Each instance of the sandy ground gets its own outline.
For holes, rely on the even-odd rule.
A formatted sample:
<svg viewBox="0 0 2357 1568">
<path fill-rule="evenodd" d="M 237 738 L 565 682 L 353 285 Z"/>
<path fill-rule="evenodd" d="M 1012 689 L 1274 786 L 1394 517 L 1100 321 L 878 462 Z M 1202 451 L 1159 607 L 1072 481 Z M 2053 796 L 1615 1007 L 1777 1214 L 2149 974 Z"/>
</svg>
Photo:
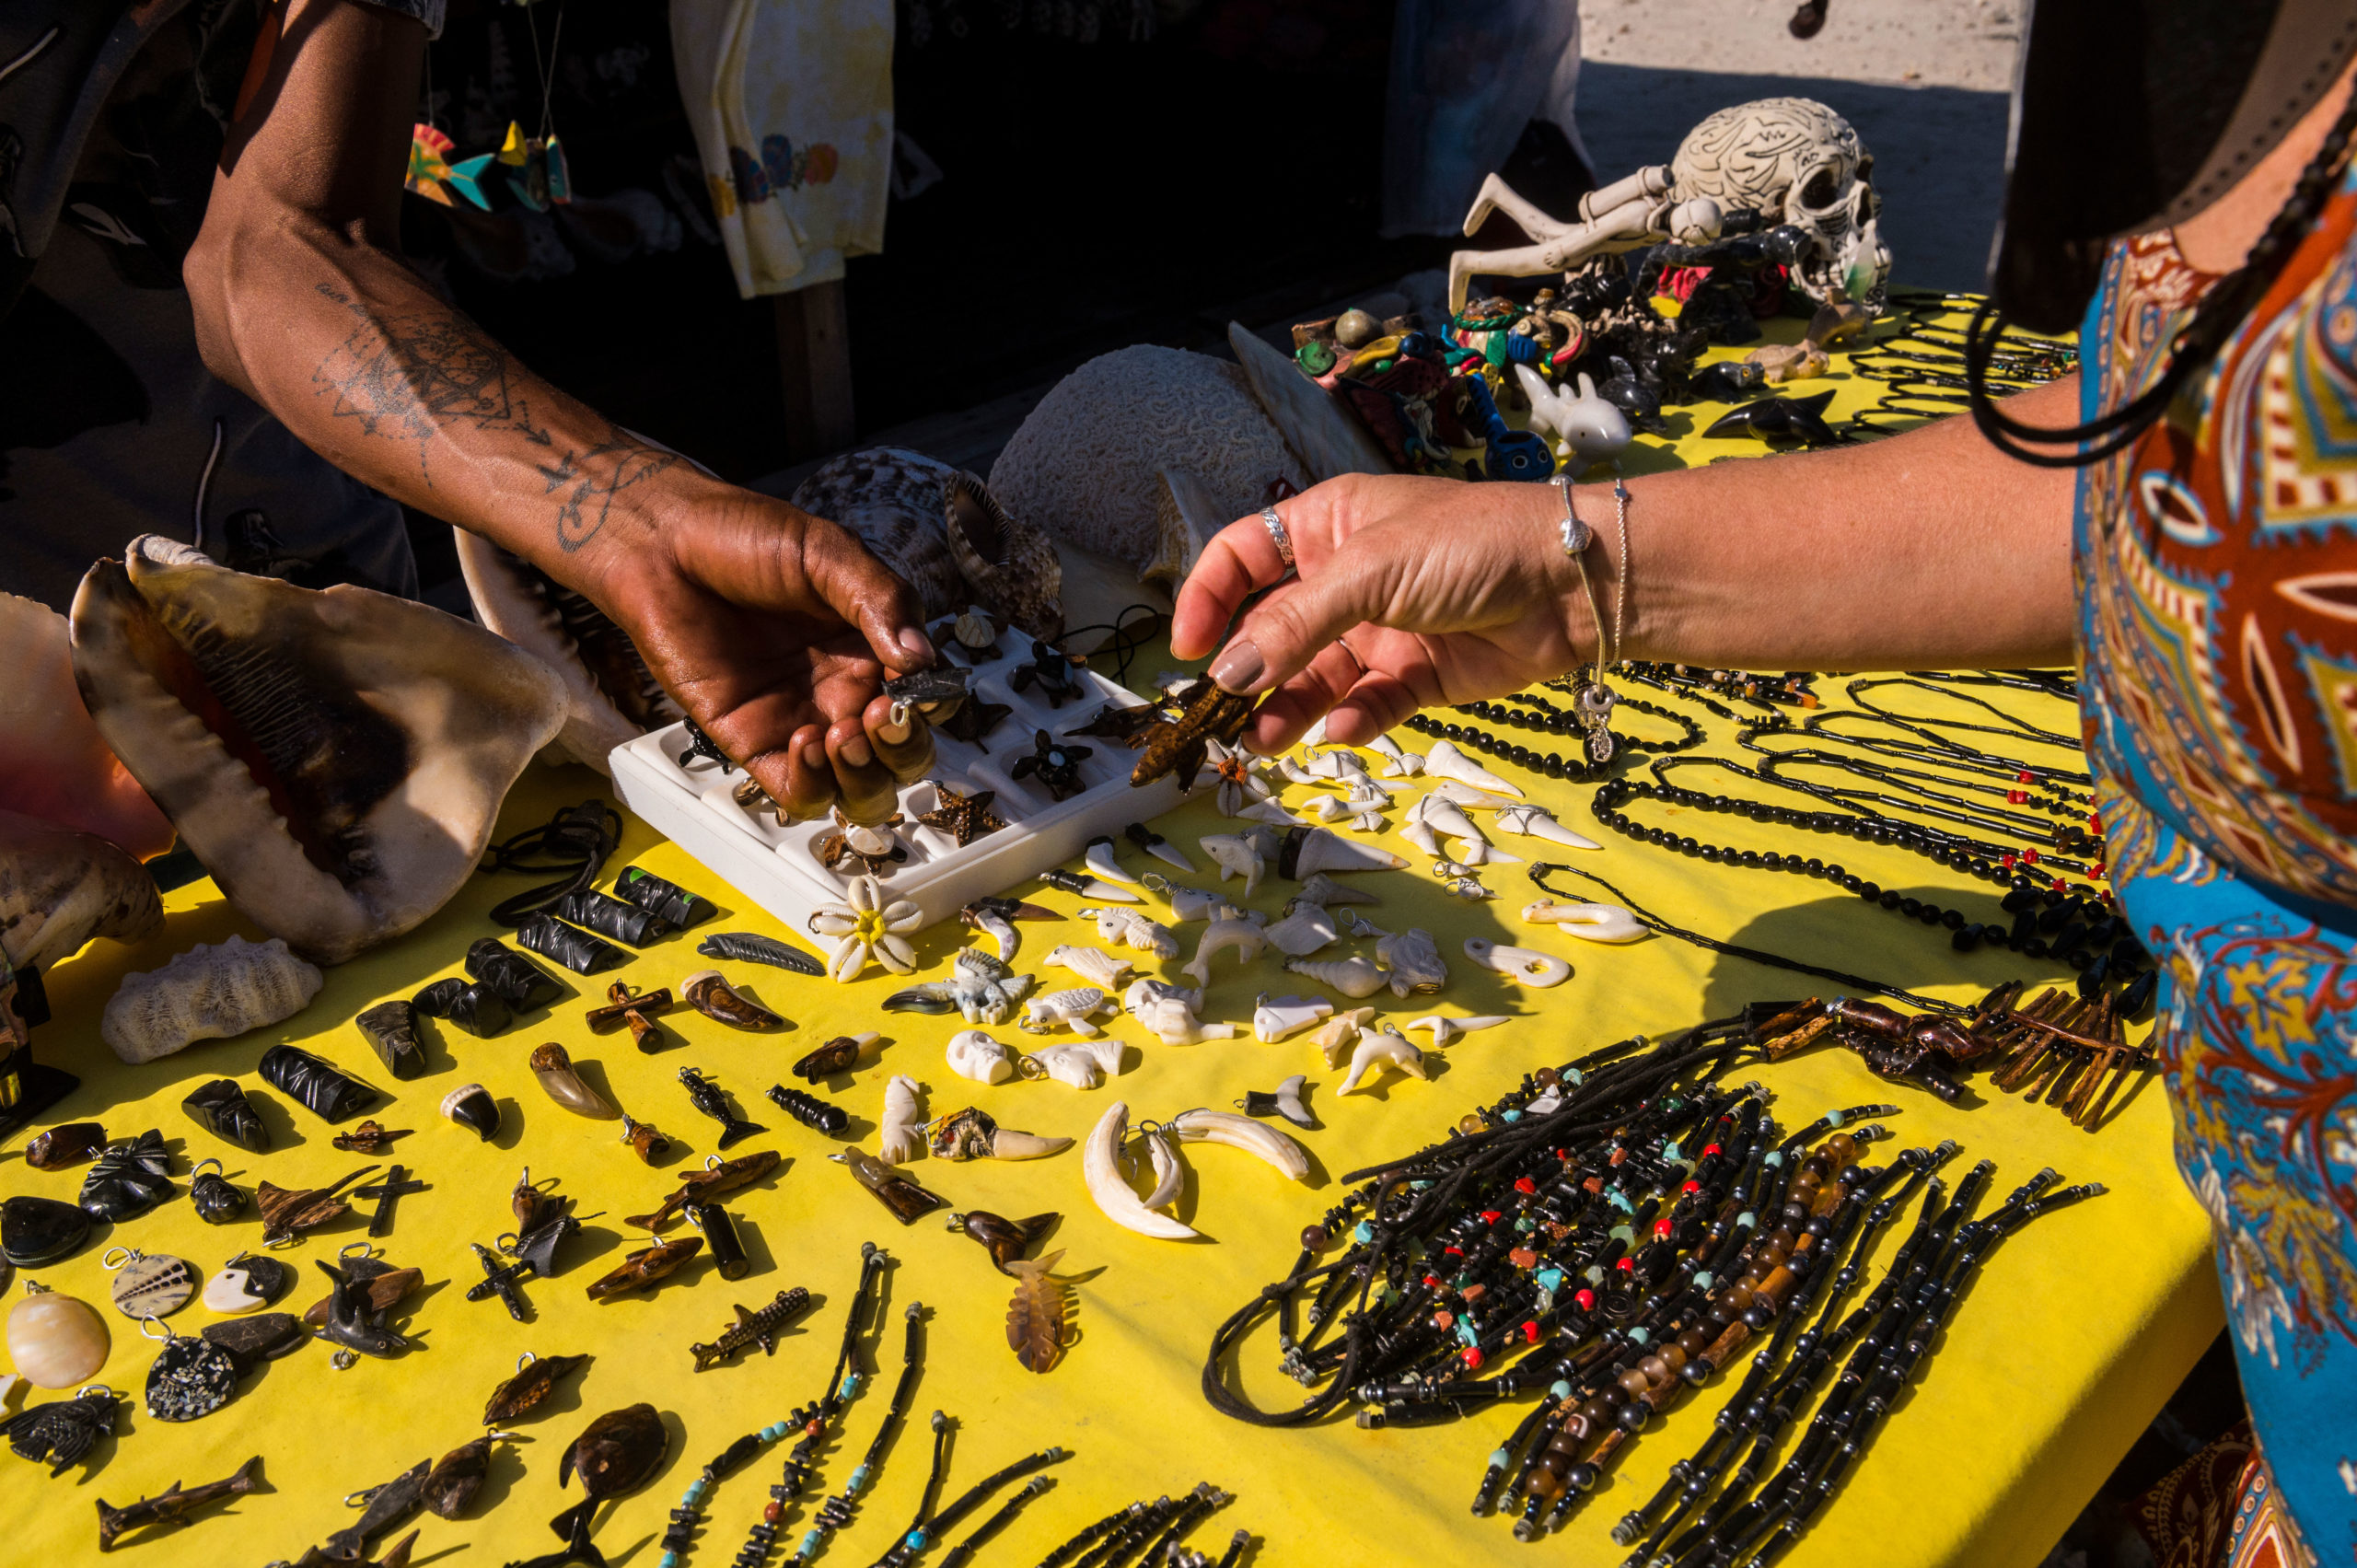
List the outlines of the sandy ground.
<svg viewBox="0 0 2357 1568">
<path fill-rule="evenodd" d="M 1584 49 L 1577 107 L 1580 132 L 1597 179 L 1607 182 L 1644 163 L 1667 161 L 1690 125 L 1719 108 L 1757 98 L 1798 95 L 1825 101 L 1851 121 L 1875 158 L 1874 179 L 1884 196 L 1883 225 L 1900 282 L 1921 286 L 1980 289 L 2002 192 L 2009 90 L 2019 35 L 2023 0 L 1829 0 L 1829 19 L 1816 39 L 1796 41 L 1787 29 L 1794 0 L 1580 0 Z"/>
</svg>

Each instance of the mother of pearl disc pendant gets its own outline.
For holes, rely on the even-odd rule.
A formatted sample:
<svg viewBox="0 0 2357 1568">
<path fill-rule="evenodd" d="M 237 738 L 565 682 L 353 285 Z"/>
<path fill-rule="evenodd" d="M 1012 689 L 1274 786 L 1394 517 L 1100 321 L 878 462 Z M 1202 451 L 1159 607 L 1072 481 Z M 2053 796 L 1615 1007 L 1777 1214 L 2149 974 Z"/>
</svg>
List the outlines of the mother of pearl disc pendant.
<svg viewBox="0 0 2357 1568">
<path fill-rule="evenodd" d="M 16 1370 L 37 1387 L 49 1389 L 76 1388 L 91 1378 L 108 1360 L 111 1341 L 104 1320 L 87 1303 L 29 1283 L 29 1295 L 14 1304 L 8 1314 L 6 1333 L 8 1351 Z"/>
</svg>

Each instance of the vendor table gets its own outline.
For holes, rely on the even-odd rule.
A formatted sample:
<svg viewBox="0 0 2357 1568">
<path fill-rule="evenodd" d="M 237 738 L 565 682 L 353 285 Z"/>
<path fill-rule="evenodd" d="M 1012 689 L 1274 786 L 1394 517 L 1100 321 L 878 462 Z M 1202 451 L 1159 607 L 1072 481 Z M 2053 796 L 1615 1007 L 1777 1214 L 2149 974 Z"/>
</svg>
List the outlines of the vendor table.
<svg viewBox="0 0 2357 1568">
<path fill-rule="evenodd" d="M 790 934 L 633 819 L 601 886 L 633 862 L 715 899 L 720 920 L 660 942 L 492 1040 L 437 1026 L 427 1076 L 390 1080 L 350 1021 L 364 1007 L 450 974 L 520 877 L 483 876 L 408 937 L 331 971 L 318 1000 L 285 1024 L 127 1069 L 97 1039 L 98 1014 L 122 976 L 249 927 L 203 882 L 168 895 L 166 929 L 135 948 L 101 944 L 54 968 L 40 1055 L 82 1074 L 84 1086 L 39 1124 L 98 1118 L 115 1137 L 160 1127 L 180 1160 L 220 1156 L 238 1185 L 322 1186 L 371 1160 L 329 1147 L 331 1129 L 263 1088 L 273 1151 L 250 1156 L 195 1126 L 178 1103 L 200 1080 L 233 1074 L 251 1087 L 260 1053 L 283 1040 L 326 1056 L 393 1096 L 368 1114 L 412 1133 L 389 1152 L 429 1186 L 402 1199 L 383 1255 L 426 1275 L 404 1311 L 417 1349 L 338 1372 L 320 1344 L 263 1367 L 224 1411 L 180 1428 L 146 1418 L 137 1400 L 153 1348 L 109 1306 L 100 1254 L 116 1242 L 182 1256 L 209 1272 L 260 1237 L 256 1220 L 208 1228 L 177 1200 L 33 1275 L 99 1307 L 115 1335 L 102 1379 L 128 1396 L 114 1438 L 63 1477 L 0 1460 L 6 1561 L 50 1565 L 97 1560 L 92 1506 L 217 1479 L 259 1452 L 266 1486 L 173 1532 L 146 1531 L 115 1549 L 179 1563 L 290 1560 L 356 1516 L 343 1499 L 475 1436 L 484 1399 L 527 1351 L 595 1357 L 514 1429 L 468 1519 L 419 1516 L 418 1560 L 494 1565 L 554 1549 L 547 1520 L 582 1493 L 557 1482 L 558 1458 L 592 1415 L 644 1400 L 673 1434 L 667 1469 L 600 1522 L 607 1560 L 654 1568 L 667 1514 L 703 1461 L 813 1394 L 830 1364 L 865 1240 L 895 1260 L 864 1356 L 872 1375 L 778 1539 L 781 1562 L 865 1449 L 900 1366 L 902 1310 L 924 1305 L 926 1364 L 910 1425 L 827 1561 L 853 1568 L 878 1558 L 911 1519 L 926 1469 L 929 1411 L 956 1423 L 947 1494 L 1033 1448 L 1067 1446 L 1053 1484 L 980 1559 L 1018 1568 L 1121 1504 L 1213 1481 L 1237 1494 L 1191 1540 L 1214 1553 L 1237 1527 L 1259 1536 L 1250 1562 L 1443 1563 L 1515 1551 L 1505 1522 L 1466 1513 L 1484 1465 L 1518 1408 L 1425 1430 L 1256 1429 L 1214 1414 L 1197 1387 L 1213 1327 L 1293 1265 L 1299 1231 L 1339 1197 L 1338 1173 L 1422 1144 L 1534 1069 L 1636 1031 L 1656 1034 L 1809 989 L 1803 979 L 1663 939 L 1595 947 L 1514 918 L 1535 893 L 1515 866 L 1491 870 L 1493 902 L 1460 902 L 1420 869 L 1360 877 L 1384 925 L 1432 930 L 1453 972 L 1445 993 L 1381 1010 L 1515 1015 L 1447 1048 L 1446 1070 L 1342 1099 L 1302 1040 L 1164 1046 L 1125 1017 L 1108 1027 L 1131 1046 L 1123 1074 L 1090 1094 L 1043 1081 L 981 1086 L 949 1073 L 941 1048 L 960 1019 L 880 1011 L 901 980 L 873 968 L 853 985 L 726 963 L 731 981 L 792 1020 L 782 1034 L 741 1034 L 682 1008 L 662 1020 L 672 1044 L 650 1056 L 581 1022 L 610 978 L 661 987 L 709 965 L 693 948 L 713 929 Z M 2204 1218 L 2171 1166 L 2167 1106 L 2154 1079 L 2092 1135 L 2047 1108 L 1978 1088 L 1961 1107 L 1875 1078 L 1848 1052 L 1817 1051 L 1748 1073 L 1772 1086 L 1786 1127 L 1859 1101 L 1896 1101 L 1895 1147 L 1956 1138 L 1959 1160 L 1993 1159 L 2000 1194 L 2047 1165 L 2110 1191 L 2039 1221 L 2000 1248 L 1868 1456 L 1797 1544 L 1794 1564 L 2031 1564 L 2044 1553 L 2221 1328 Z M 839 1147 L 761 1098 L 796 1056 L 838 1034 L 882 1030 L 882 1056 L 822 1087 L 869 1140 L 888 1074 L 923 1081 L 932 1115 L 974 1103 L 1014 1128 L 1081 1137 L 1116 1098 L 1159 1119 L 1311 1073 L 1306 1191 L 1241 1153 L 1196 1146 L 1178 1211 L 1205 1239 L 1165 1244 L 1116 1228 L 1086 1199 L 1077 1150 L 1031 1164 L 922 1162 L 912 1173 L 959 1208 L 1060 1213 L 1076 1342 L 1047 1376 L 1019 1369 L 1002 1335 L 1009 1283 L 937 1214 L 903 1228 L 825 1156 Z M 1592 788 L 1501 768 L 1603 852 L 1501 838 L 1501 848 L 1594 868 L 1672 923 L 1962 1002 L 2011 975 L 2067 981 L 2066 971 L 1999 950 L 1971 953 L 1818 882 L 1713 865 L 1614 837 L 1590 819 Z M 732 1283 L 701 1260 L 654 1295 L 593 1306 L 582 1291 L 635 1241 L 625 1225 L 710 1153 L 715 1126 L 690 1108 L 676 1074 L 690 1063 L 713 1074 L 768 1132 L 731 1150 L 781 1149 L 780 1171 L 727 1200 L 755 1267 Z M 531 1320 L 461 1297 L 480 1274 L 469 1245 L 511 1228 L 505 1194 L 527 1165 L 592 1216 L 554 1279 L 526 1283 Z M 1636 1442 L 1565 1530 L 1532 1550 L 1556 1562 L 1619 1562 L 1606 1532 L 1700 1439 L 1733 1380 L 1724 1376 Z M 536 1087 L 524 1058 L 547 1040 L 563 1041 L 592 1086 L 680 1145 L 664 1169 L 644 1168 L 605 1123 L 565 1113 Z M 687 1348 L 795 1283 L 819 1299 L 775 1349 L 697 1375 Z M 717 1487 L 690 1562 L 719 1568 L 745 1543 L 790 1441 Z M 1995 890 L 1890 849 L 1843 842 L 1840 856 L 1859 875 L 1997 921 Z M 1577 970 L 1561 989 L 1526 992 L 1461 958 L 1471 935 L 1561 952 Z M 1313 989 L 1270 959 L 1215 963 L 1205 1018 L 1247 1021 L 1257 992 Z M 505 803 L 503 836 L 605 790 L 586 771 L 533 769 Z M 278 1308 L 300 1311 L 326 1289 L 313 1263 L 366 1237 L 367 1206 L 279 1255 L 306 1275 Z M 1246 1344 L 1237 1376 L 1264 1407 L 1297 1403 L 1265 1328 Z M 435 1114 L 444 1093 L 473 1079 L 500 1101 L 501 1132 L 486 1144 Z M 1226 829 L 1203 791 L 1157 828 L 1208 868 L 1193 840 Z M 72 1198 L 82 1170 L 48 1173 L 0 1165 L 0 1191 Z M 1089 926 L 1029 923 L 1020 967 L 1056 985 L 1044 954 Z M 919 980 L 937 977 L 969 932 L 951 923 L 921 934 Z M 1720 816 L 1693 823 L 1698 838 L 1771 849 L 1772 830 Z M 1757 451 L 1686 437 L 1653 463 Z M 2014 693 L 2003 704 L 2069 728 L 2064 704 Z M 1068 913 L 1085 900 L 1037 888 L 1010 890 Z M 1250 903 L 1275 912 L 1291 887 L 1272 875 Z M 1733 756 L 1728 725 L 1710 718 L 1705 751 Z M 191 1333 L 211 1316 L 192 1304 L 170 1326 Z"/>
</svg>

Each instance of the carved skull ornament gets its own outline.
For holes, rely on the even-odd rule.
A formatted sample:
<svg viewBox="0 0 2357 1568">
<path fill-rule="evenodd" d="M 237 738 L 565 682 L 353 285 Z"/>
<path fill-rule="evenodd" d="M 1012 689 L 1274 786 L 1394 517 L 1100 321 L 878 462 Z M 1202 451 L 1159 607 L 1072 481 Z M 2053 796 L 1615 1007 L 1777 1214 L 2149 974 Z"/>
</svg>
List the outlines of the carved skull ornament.
<svg viewBox="0 0 2357 1568">
<path fill-rule="evenodd" d="M 1890 253 L 1878 234 L 1879 198 L 1870 185 L 1873 158 L 1848 121 L 1822 103 L 1800 98 L 1778 98 L 1731 106 L 1706 118 L 1686 135 L 1672 161 L 1672 200 L 1682 203 L 1708 198 L 1728 212 L 1744 207 L 1760 212 L 1764 225 L 1791 224 L 1812 235 L 1813 246 L 1799 266 L 1795 282 L 1805 295 L 1821 304 L 1853 301 L 1879 313 L 1891 264 Z"/>
</svg>

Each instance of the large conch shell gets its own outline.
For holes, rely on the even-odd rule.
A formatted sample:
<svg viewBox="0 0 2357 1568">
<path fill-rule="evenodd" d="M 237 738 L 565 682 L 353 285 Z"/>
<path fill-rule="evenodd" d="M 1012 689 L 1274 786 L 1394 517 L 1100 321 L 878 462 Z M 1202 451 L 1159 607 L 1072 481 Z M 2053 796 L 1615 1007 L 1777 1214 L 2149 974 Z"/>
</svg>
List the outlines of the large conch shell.
<svg viewBox="0 0 2357 1568">
<path fill-rule="evenodd" d="M 504 796 L 532 755 L 558 733 L 567 708 L 562 680 L 544 665 L 489 632 L 423 605 L 346 585 L 318 591 L 231 571 L 157 535 L 133 540 L 122 563 L 99 561 L 83 579 L 71 617 L 76 681 L 101 733 L 239 912 L 313 960 L 332 964 L 412 928 L 435 912 L 477 867 Z"/>
<path fill-rule="evenodd" d="M 97 835 L 139 859 L 163 853 L 173 843 L 172 827 L 103 740 L 75 688 L 67 620 L 49 606 L 32 599 L 0 594 L 0 722 L 9 752 L 9 765 L 0 769 L 0 808 Z"/>
<path fill-rule="evenodd" d="M 156 970 L 127 976 L 102 1010 L 100 1036 L 124 1063 L 138 1064 L 172 1054 L 199 1040 L 232 1037 L 295 1015 L 309 1004 L 325 983 L 322 971 L 292 954 L 283 939 L 250 945 L 234 934 L 218 946 L 198 945 Z"/>
<path fill-rule="evenodd" d="M 568 711 L 550 750 L 557 756 L 610 774 L 610 750 L 640 735 L 672 725 L 681 716 L 627 634 L 586 597 L 556 582 L 530 563 L 465 528 L 453 528 L 459 562 L 478 621 L 555 670 L 564 687 Z"/>
<path fill-rule="evenodd" d="M 15 968 L 44 966 L 69 956 L 96 935 L 130 943 L 143 939 L 161 928 L 162 912 L 155 880 L 132 855 L 102 837 L 0 809 L 0 957 Z"/>
</svg>

